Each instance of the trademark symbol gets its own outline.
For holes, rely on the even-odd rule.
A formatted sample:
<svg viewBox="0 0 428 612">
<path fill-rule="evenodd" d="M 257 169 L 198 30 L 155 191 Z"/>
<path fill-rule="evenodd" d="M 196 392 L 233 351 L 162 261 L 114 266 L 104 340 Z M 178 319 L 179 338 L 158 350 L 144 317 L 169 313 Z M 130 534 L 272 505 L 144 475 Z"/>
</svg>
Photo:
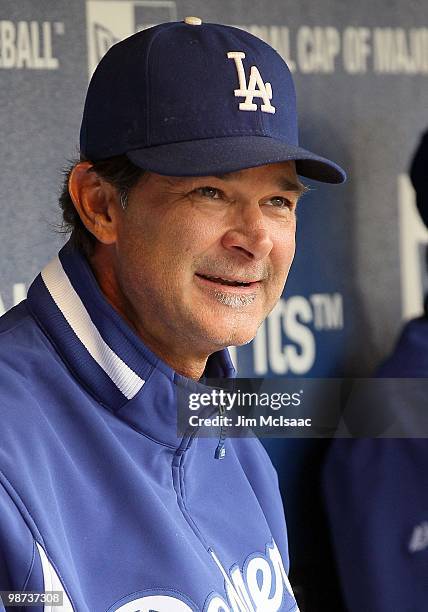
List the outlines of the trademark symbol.
<svg viewBox="0 0 428 612">
<path fill-rule="evenodd" d="M 309 297 L 313 308 L 313 316 L 314 326 L 316 330 L 322 330 L 343 329 L 343 304 L 341 294 L 336 293 L 334 294 L 314 294 Z"/>
</svg>

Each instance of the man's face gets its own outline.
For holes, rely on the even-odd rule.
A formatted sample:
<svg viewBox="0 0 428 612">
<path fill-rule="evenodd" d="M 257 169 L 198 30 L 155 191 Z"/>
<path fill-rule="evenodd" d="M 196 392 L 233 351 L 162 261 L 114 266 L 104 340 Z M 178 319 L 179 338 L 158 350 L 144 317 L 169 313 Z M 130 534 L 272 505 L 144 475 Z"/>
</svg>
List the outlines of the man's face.
<svg viewBox="0 0 428 612">
<path fill-rule="evenodd" d="M 121 219 L 115 249 L 115 274 L 132 323 L 152 346 L 173 344 L 208 354 L 230 345 L 240 345 L 250 341 L 281 295 L 295 251 L 295 207 L 302 187 L 296 175 L 294 162 L 283 162 L 214 177 L 190 178 L 167 177 L 151 173 L 145 175 L 129 195 L 128 206 Z"/>
</svg>

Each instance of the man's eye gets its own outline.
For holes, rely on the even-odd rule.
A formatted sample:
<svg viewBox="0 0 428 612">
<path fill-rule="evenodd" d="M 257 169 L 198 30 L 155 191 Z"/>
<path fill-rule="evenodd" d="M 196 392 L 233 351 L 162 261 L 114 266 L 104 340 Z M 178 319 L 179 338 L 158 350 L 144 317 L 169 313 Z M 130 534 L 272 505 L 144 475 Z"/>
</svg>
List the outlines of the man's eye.
<svg viewBox="0 0 428 612">
<path fill-rule="evenodd" d="M 212 199 L 218 199 L 221 197 L 221 193 L 218 189 L 208 186 L 204 187 L 202 187 L 195 189 L 195 193 L 204 197 Z"/>
<path fill-rule="evenodd" d="M 294 204 L 290 199 L 280 196 L 276 196 L 269 199 L 268 202 L 269 203 L 273 206 L 277 208 L 288 208 L 292 210 L 294 208 Z"/>
</svg>

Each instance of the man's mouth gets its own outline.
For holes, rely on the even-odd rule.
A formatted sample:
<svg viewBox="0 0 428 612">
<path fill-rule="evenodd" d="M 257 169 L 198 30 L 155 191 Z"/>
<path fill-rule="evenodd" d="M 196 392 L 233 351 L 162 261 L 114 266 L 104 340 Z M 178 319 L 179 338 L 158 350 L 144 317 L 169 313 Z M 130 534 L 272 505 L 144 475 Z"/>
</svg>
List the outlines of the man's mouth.
<svg viewBox="0 0 428 612">
<path fill-rule="evenodd" d="M 196 273 L 196 277 L 197 276 L 201 278 L 212 282 L 217 284 L 221 284 L 226 286 L 245 287 L 249 287 L 259 281 L 244 281 L 224 278 L 215 276 L 200 274 Z"/>
</svg>

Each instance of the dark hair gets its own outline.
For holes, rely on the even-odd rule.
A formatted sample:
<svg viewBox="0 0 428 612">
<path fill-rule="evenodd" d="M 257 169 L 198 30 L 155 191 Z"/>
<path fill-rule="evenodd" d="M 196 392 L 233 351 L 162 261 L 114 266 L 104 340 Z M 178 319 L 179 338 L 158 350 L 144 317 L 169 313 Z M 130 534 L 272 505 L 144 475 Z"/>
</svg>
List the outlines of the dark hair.
<svg viewBox="0 0 428 612">
<path fill-rule="evenodd" d="M 62 217 L 61 232 L 66 233 L 71 233 L 70 239 L 73 246 L 88 256 L 92 255 L 97 241 L 95 237 L 84 225 L 74 205 L 70 195 L 68 185 L 71 172 L 79 161 L 90 161 L 81 156 L 80 160 L 71 162 L 69 166 L 63 170 L 64 179 L 61 193 L 59 197 L 59 203 L 62 210 Z M 112 185 L 116 188 L 122 203 L 126 203 L 129 192 L 137 183 L 143 175 L 146 172 L 132 163 L 125 155 L 122 155 L 95 162 L 90 162 L 93 164 L 88 171 L 95 172 L 98 176 Z"/>
</svg>

